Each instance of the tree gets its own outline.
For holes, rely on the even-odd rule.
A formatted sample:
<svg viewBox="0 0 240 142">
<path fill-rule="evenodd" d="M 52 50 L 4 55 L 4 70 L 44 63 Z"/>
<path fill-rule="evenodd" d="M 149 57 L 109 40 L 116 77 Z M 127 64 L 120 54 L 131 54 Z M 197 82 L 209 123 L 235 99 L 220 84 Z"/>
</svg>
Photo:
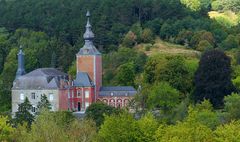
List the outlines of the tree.
<svg viewBox="0 0 240 142">
<path fill-rule="evenodd" d="M 235 48 L 238 48 L 239 46 L 239 40 L 237 39 L 238 38 L 233 35 L 228 35 L 226 39 L 223 41 L 222 42 L 220 46 L 221 46 L 221 48 L 228 50 Z"/>
<path fill-rule="evenodd" d="M 168 83 L 162 82 L 158 84 L 157 84 L 152 87 L 147 101 L 148 107 L 152 109 L 157 108 L 163 111 L 164 113 L 171 112 L 172 108 L 174 108 L 179 102 L 179 92 L 175 89 L 171 87 Z"/>
<path fill-rule="evenodd" d="M 23 103 L 19 104 L 18 106 L 18 110 L 15 115 L 14 121 L 16 124 L 20 124 L 23 125 L 23 123 L 27 123 L 29 128 L 30 128 L 31 125 L 34 120 L 34 117 L 32 113 L 31 112 L 32 106 L 29 101 L 27 97 L 26 97 Z"/>
<path fill-rule="evenodd" d="M 122 44 L 127 47 L 133 47 L 136 43 L 137 37 L 134 32 L 130 31 L 125 35 L 125 37 L 123 39 Z"/>
<path fill-rule="evenodd" d="M 116 83 L 117 85 L 130 86 L 134 86 L 135 72 L 135 65 L 131 62 L 127 63 L 126 63 L 118 67 L 120 68 L 117 69 L 117 73 L 115 79 L 116 79 Z"/>
<path fill-rule="evenodd" d="M 196 121 L 204 125 L 213 130 L 217 129 L 216 128 L 220 123 L 220 119 L 216 112 L 214 110 L 211 103 L 207 100 L 204 100 L 204 101 L 198 104 L 196 104 L 196 106 L 192 108 L 193 107 L 189 107 L 188 114 L 187 120 L 188 119 L 193 119 L 191 120 Z"/>
<path fill-rule="evenodd" d="M 228 121 L 235 120 L 236 120 L 240 119 L 240 112 L 238 108 L 238 107 L 240 104 L 240 95 L 235 93 L 232 94 L 224 97 L 224 110 L 226 114 L 226 116 L 225 116 Z"/>
<path fill-rule="evenodd" d="M 104 115 L 110 115 L 115 114 L 119 111 L 117 109 L 113 107 L 103 103 L 99 102 L 95 103 L 94 103 L 89 106 L 86 111 L 86 117 L 89 119 L 95 120 L 93 121 L 95 122 L 97 127 L 100 127 L 101 123 L 102 125 L 104 121 Z"/>
<path fill-rule="evenodd" d="M 207 43 L 210 43 L 214 48 L 215 42 L 215 41 L 214 37 L 212 33 L 204 30 L 200 30 L 202 31 L 198 31 L 194 33 L 193 37 L 192 37 L 190 42 L 190 46 L 196 48 L 200 41 L 205 40 L 209 42 Z"/>
<path fill-rule="evenodd" d="M 13 136 L 14 127 L 13 129 L 9 122 L 8 118 L 3 116 L 0 116 L 0 141 L 4 142 L 7 141 L 12 141 L 13 139 L 12 134 Z"/>
<path fill-rule="evenodd" d="M 105 116 L 105 120 L 98 133 L 98 141 L 101 142 L 120 142 L 124 141 L 125 142 L 129 142 L 136 141 L 135 135 L 136 125 L 135 121 L 132 115 L 125 112 L 118 115 Z"/>
<path fill-rule="evenodd" d="M 199 42 L 196 48 L 198 51 L 204 51 L 213 49 L 213 47 L 207 40 L 203 40 Z"/>
<path fill-rule="evenodd" d="M 141 38 L 144 43 L 150 43 L 154 40 L 154 36 L 151 30 L 147 28 L 145 29 L 144 29 L 141 35 Z"/>
<path fill-rule="evenodd" d="M 87 120 L 85 119 L 81 120 L 75 119 L 70 125 L 66 131 L 68 132 L 66 132 L 68 136 L 68 141 L 77 142 L 92 142 L 92 141 L 97 135 L 95 123 L 91 120 Z"/>
<path fill-rule="evenodd" d="M 183 3 L 185 6 L 186 4 L 186 8 L 187 7 L 194 11 L 199 11 L 201 8 L 201 1 L 199 0 L 180 0 L 182 4 Z"/>
<path fill-rule="evenodd" d="M 240 137 L 240 130 L 239 132 L 240 126 L 240 121 L 232 121 L 231 123 L 219 126 L 214 132 L 214 141 L 219 142 L 230 142 L 239 141 Z"/>
<path fill-rule="evenodd" d="M 235 89 L 231 81 L 231 72 L 230 59 L 229 57 L 225 55 L 225 53 L 219 50 L 212 50 L 204 53 L 201 58 L 198 69 L 197 70 L 194 77 L 195 89 L 193 94 L 193 98 L 195 102 L 200 102 L 204 100 L 204 99 L 208 99 L 212 103 L 215 108 L 222 107 L 223 105 L 223 100 L 224 96 L 231 94 Z"/>
<path fill-rule="evenodd" d="M 193 75 L 191 74 L 193 74 L 186 65 L 186 61 L 183 57 L 179 56 L 174 56 L 176 57 L 169 57 L 167 62 L 165 63 L 166 65 L 159 68 L 155 71 L 156 77 L 156 82 L 163 81 L 167 82 L 173 87 L 181 92 L 185 94 L 190 93 L 193 87 L 192 81 Z"/>
<path fill-rule="evenodd" d="M 210 7 L 212 0 L 180 0 L 182 4 L 183 3 L 187 7 L 193 11 L 198 11 L 202 9 L 208 9 Z"/>
<path fill-rule="evenodd" d="M 47 96 L 44 94 L 42 95 L 41 96 L 41 100 L 42 101 L 38 102 L 37 108 L 41 111 L 42 109 L 46 109 L 50 110 L 51 109 L 51 105 L 49 101 L 48 100 Z"/>
<path fill-rule="evenodd" d="M 48 112 L 50 111 L 44 110 L 46 111 L 42 111 L 40 115 L 37 116 L 35 121 L 32 125 L 31 130 L 25 137 L 26 137 L 26 141 L 46 141 L 59 142 L 63 142 L 68 140 L 67 135 L 64 130 L 67 128 L 65 122 L 63 121 L 58 121 L 63 117 L 60 115 L 57 116 L 61 118 L 60 119 L 56 117 L 55 117 L 54 113 Z"/>
<path fill-rule="evenodd" d="M 136 122 L 137 126 L 136 135 L 136 140 L 137 142 L 141 142 L 145 141 L 146 142 L 150 142 L 154 141 L 154 135 L 158 127 L 158 123 L 157 121 L 151 113 L 148 113 L 144 115 L 141 119 Z"/>
<path fill-rule="evenodd" d="M 156 137 L 156 141 L 167 142 L 176 142 L 174 141 L 182 142 L 186 142 L 184 141 L 191 142 L 196 142 L 213 141 L 213 133 L 211 129 L 206 125 L 204 124 L 204 120 L 209 116 L 204 113 L 198 115 L 198 113 L 201 108 L 203 110 L 208 109 L 209 105 L 208 103 L 204 102 L 205 103 L 200 105 L 202 106 L 198 106 L 198 111 L 197 109 L 195 110 L 191 107 L 189 107 L 188 114 L 188 116 L 182 121 L 183 122 L 179 121 L 174 125 L 160 125 L 160 126 L 156 132 L 155 139 Z M 205 122 L 209 122 L 207 121 L 205 121 Z M 204 114 L 203 116 L 201 115 Z M 209 120 L 211 119 L 210 117 Z"/>
</svg>

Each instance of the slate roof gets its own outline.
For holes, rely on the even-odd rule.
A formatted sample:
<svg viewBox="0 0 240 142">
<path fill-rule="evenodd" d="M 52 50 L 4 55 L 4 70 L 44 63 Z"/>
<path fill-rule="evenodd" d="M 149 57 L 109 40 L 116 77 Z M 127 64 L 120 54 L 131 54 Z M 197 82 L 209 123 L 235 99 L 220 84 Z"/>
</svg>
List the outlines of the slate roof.
<svg viewBox="0 0 240 142">
<path fill-rule="evenodd" d="M 76 76 L 76 78 L 73 83 L 73 86 L 78 87 L 89 87 L 93 86 L 93 82 L 92 81 L 88 75 L 88 73 L 84 72 L 78 72 Z"/>
<path fill-rule="evenodd" d="M 99 97 L 114 96 L 133 96 L 137 93 L 136 89 L 135 89 L 131 86 L 111 86 L 107 87 L 101 87 L 100 90 Z"/>
<path fill-rule="evenodd" d="M 101 54 L 94 45 L 93 42 L 94 36 L 95 38 L 93 31 L 92 32 L 92 27 L 90 23 L 90 12 L 88 11 L 86 15 L 88 19 L 87 22 L 86 27 L 85 25 L 86 29 L 86 30 L 83 36 L 83 37 L 85 41 L 85 45 L 84 43 L 83 49 L 82 47 L 78 53 L 78 55 L 101 55 Z"/>
<path fill-rule="evenodd" d="M 14 81 L 13 88 L 11 89 L 20 89 L 29 90 L 34 89 L 32 90 L 45 89 L 59 89 L 60 87 L 60 82 L 62 79 L 64 80 L 68 78 L 68 75 L 56 69 L 52 68 L 39 68 L 29 73 L 22 76 L 21 76 Z"/>
</svg>

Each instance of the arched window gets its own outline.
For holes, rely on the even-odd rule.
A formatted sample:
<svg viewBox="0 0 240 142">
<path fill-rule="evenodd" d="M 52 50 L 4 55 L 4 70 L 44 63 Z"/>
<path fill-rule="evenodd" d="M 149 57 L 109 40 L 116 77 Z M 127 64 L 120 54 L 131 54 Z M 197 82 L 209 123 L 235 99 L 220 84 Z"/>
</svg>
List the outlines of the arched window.
<svg viewBox="0 0 240 142">
<path fill-rule="evenodd" d="M 124 101 L 124 106 L 127 106 L 129 102 L 128 98 L 127 100 L 126 98 Z"/>
<path fill-rule="evenodd" d="M 111 99 L 109 103 L 109 105 L 115 107 L 115 100 L 113 99 Z"/>
<path fill-rule="evenodd" d="M 107 99 L 103 99 L 103 102 L 107 104 L 108 104 L 108 100 Z"/>
<path fill-rule="evenodd" d="M 120 99 L 117 100 L 117 105 L 116 106 L 120 108 L 122 107 L 122 100 Z"/>
</svg>

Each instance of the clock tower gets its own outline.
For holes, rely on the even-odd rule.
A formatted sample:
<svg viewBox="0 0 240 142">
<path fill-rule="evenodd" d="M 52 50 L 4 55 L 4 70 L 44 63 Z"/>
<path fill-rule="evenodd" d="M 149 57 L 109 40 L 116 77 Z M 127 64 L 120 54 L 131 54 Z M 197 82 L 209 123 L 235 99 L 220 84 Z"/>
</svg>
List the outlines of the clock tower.
<svg viewBox="0 0 240 142">
<path fill-rule="evenodd" d="M 77 54 L 77 73 L 82 72 L 88 73 L 89 76 L 93 83 L 95 87 L 95 97 L 94 95 L 95 101 L 99 94 L 100 88 L 102 85 L 102 57 L 101 53 L 97 50 L 93 43 L 94 38 L 94 34 L 92 31 L 92 27 L 90 23 L 90 12 L 88 11 L 86 15 L 87 17 L 86 31 L 85 32 L 83 36 L 85 41 L 85 43 L 84 45 Z"/>
</svg>

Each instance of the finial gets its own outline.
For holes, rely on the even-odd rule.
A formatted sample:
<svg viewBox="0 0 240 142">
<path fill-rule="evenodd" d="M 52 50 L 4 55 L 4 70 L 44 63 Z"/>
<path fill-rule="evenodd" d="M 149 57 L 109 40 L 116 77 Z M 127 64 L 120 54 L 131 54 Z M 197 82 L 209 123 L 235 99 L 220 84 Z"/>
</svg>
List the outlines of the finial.
<svg viewBox="0 0 240 142">
<path fill-rule="evenodd" d="M 101 54 L 95 47 L 93 43 L 94 38 L 94 34 L 92 30 L 92 27 L 90 23 L 90 17 L 91 15 L 89 11 L 88 10 L 86 14 L 87 20 L 86 27 L 85 25 L 86 30 L 83 36 L 84 40 L 85 40 L 85 44 L 84 44 L 83 48 L 81 48 L 78 54 L 94 54 L 98 55 L 96 54 Z"/>
<path fill-rule="evenodd" d="M 89 9 L 86 14 L 86 17 L 90 17 L 91 15 L 89 11 Z"/>
<path fill-rule="evenodd" d="M 20 44 L 20 50 L 24 49 L 23 48 L 22 44 L 21 46 Z"/>
</svg>

